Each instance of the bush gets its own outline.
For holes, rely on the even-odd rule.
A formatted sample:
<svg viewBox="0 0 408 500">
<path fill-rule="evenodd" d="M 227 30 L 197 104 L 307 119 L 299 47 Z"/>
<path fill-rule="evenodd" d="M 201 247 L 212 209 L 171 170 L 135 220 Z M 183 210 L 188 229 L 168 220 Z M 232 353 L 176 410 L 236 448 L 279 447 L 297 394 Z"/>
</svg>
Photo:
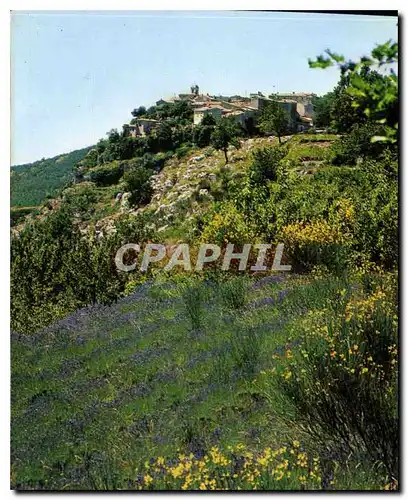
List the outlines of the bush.
<svg viewBox="0 0 408 500">
<path fill-rule="evenodd" d="M 151 184 L 151 177 L 153 172 L 146 168 L 140 167 L 127 171 L 124 176 L 125 186 L 126 190 L 131 192 L 130 200 L 131 205 L 136 205 L 145 204 L 149 202 L 151 198 L 153 191 Z"/>
<path fill-rule="evenodd" d="M 107 165 L 103 165 L 90 169 L 84 179 L 88 179 L 92 182 L 95 182 L 97 186 L 107 186 L 118 183 L 124 172 L 123 165 L 117 162 L 113 162 Z"/>
<path fill-rule="evenodd" d="M 281 160 L 285 157 L 286 151 L 283 149 L 276 147 L 266 147 L 256 150 L 253 154 L 253 161 L 249 169 L 249 178 L 253 184 L 262 185 L 266 183 L 264 182 L 271 181 L 276 182 L 279 178 L 281 167 Z"/>
<path fill-rule="evenodd" d="M 371 142 L 371 138 L 377 135 L 383 135 L 382 127 L 376 124 L 369 122 L 362 124 L 355 124 L 352 128 L 349 134 L 346 135 L 334 142 L 332 146 L 332 161 L 333 165 L 356 165 L 360 158 L 378 158 L 384 150 L 384 145 L 380 142 Z"/>
<path fill-rule="evenodd" d="M 231 336 L 231 347 L 232 357 L 235 363 L 235 364 L 244 375 L 249 376 L 256 374 L 261 352 L 261 343 L 260 332 L 255 327 L 249 326 L 239 327 L 236 324 Z"/>
<path fill-rule="evenodd" d="M 202 242 L 213 243 L 221 245 L 225 243 L 233 243 L 240 244 L 249 242 L 253 240 L 255 236 L 254 230 L 248 218 L 231 202 L 227 202 L 219 206 L 217 210 L 206 217 L 206 221 L 202 232 L 201 239 Z"/>
<path fill-rule="evenodd" d="M 282 233 L 282 239 L 285 245 L 285 251 L 295 268 L 300 271 L 310 271 L 314 266 L 324 264 L 332 271 L 341 272 L 345 267 L 347 258 L 346 237 L 337 226 L 332 226 L 327 222 L 323 220 L 306 224 L 304 223 L 298 223 L 290 224 L 284 227 Z"/>
<path fill-rule="evenodd" d="M 202 303 L 204 295 L 204 290 L 200 284 L 187 284 L 182 287 L 182 296 L 187 314 L 191 322 L 191 326 L 193 330 L 197 330 L 201 328 L 202 324 L 202 316 L 203 314 Z"/>
<path fill-rule="evenodd" d="M 181 159 L 188 155 L 190 153 L 191 149 L 191 145 L 186 144 L 182 144 L 182 145 L 178 147 L 175 153 L 177 158 L 177 159 Z"/>
<path fill-rule="evenodd" d="M 359 288 L 347 286 L 340 293 L 329 309 L 310 314 L 295 331 L 296 338 L 291 337 L 292 345 L 296 339 L 297 346 L 295 350 L 287 349 L 278 364 L 277 383 L 295 409 L 299 425 L 324 449 L 345 455 L 354 454 L 359 461 L 366 460 L 383 465 L 391 479 L 398 478 L 398 410 L 396 405 L 397 397 L 398 356 L 397 351 L 398 336 L 396 316 L 396 281 L 393 276 L 383 275 L 381 285 L 367 295 Z"/>
<path fill-rule="evenodd" d="M 43 220 L 27 224 L 18 236 L 13 236 L 11 242 L 11 284 L 13 291 L 11 303 L 11 328 L 20 333 L 30 334 L 82 306 L 97 302 L 108 303 L 118 297 L 125 284 L 125 278 L 119 275 L 112 257 L 117 248 L 115 237 L 97 240 L 93 237 L 83 238 L 69 211 L 67 209 L 54 211 Z"/>
<path fill-rule="evenodd" d="M 81 215 L 84 219 L 89 218 L 90 214 L 90 210 L 94 205 L 98 199 L 97 190 L 94 184 L 88 182 L 86 183 L 82 183 L 68 189 L 64 193 L 64 198 L 63 198 L 67 208 L 73 213 L 81 213 Z"/>
<path fill-rule="evenodd" d="M 247 300 L 247 294 L 248 284 L 246 279 L 241 277 L 235 277 L 230 280 L 224 283 L 220 284 L 219 290 L 219 294 L 222 302 L 227 308 L 234 309 L 242 309 L 245 307 Z"/>
</svg>

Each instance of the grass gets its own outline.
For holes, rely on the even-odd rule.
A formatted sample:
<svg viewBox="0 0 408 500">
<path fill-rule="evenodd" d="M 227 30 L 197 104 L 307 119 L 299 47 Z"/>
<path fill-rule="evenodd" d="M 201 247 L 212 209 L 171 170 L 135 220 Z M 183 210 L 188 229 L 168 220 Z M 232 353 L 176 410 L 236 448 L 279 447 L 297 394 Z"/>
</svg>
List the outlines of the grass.
<svg viewBox="0 0 408 500">
<path fill-rule="evenodd" d="M 261 375 L 276 366 L 272 354 L 284 350 L 290 335 L 308 311 L 322 308 L 335 297 L 343 283 L 337 278 L 316 279 L 294 278 L 284 281 L 274 278 L 259 281 L 236 279 L 226 283 L 167 284 L 147 286 L 113 306 L 88 310 L 86 314 L 77 313 L 44 332 L 28 337 L 13 335 L 12 343 L 12 487 L 19 489 L 138 489 L 138 477 L 154 457 L 164 457 L 169 460 L 181 453 L 192 456 L 196 460 L 207 455 L 213 447 L 222 450 L 241 445 L 251 454 L 262 453 L 265 447 L 278 447 L 299 439 L 311 452 L 315 451 L 313 443 L 301 429 L 288 423 L 281 415 L 289 412 L 282 394 L 265 391 L 259 382 Z M 264 488 L 280 489 L 280 483 L 264 476 Z M 342 485 L 361 479 L 347 473 Z M 288 482 L 287 489 L 305 488 L 299 483 Z M 152 488 L 170 487 L 157 479 Z M 377 478 L 367 486 L 379 487 Z M 243 489 L 251 485 L 242 482 Z"/>
<path fill-rule="evenodd" d="M 296 142 L 302 143 L 321 142 L 334 141 L 338 139 L 338 136 L 335 134 L 302 134 L 304 135 L 299 134 L 301 135 L 296 135 L 292 137 L 291 141 Z"/>
<path fill-rule="evenodd" d="M 325 160 L 329 158 L 330 150 L 326 147 L 327 143 L 317 143 L 304 144 L 299 142 L 295 142 L 291 147 L 286 159 L 297 162 L 306 161 L 321 161 Z"/>
</svg>

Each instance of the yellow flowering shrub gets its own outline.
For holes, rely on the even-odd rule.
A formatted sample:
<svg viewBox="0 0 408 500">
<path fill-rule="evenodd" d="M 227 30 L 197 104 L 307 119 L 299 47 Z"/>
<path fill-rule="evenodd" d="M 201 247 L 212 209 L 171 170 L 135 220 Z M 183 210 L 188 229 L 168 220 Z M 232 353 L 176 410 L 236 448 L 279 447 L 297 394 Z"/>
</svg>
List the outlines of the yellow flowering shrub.
<svg viewBox="0 0 408 500">
<path fill-rule="evenodd" d="M 346 284 L 338 293 L 337 299 L 323 309 L 312 310 L 294 327 L 290 342 L 297 345 L 279 356 L 275 355 L 276 362 L 275 377 L 280 387 L 297 409 L 302 428 L 309 429 L 316 440 L 320 439 L 325 446 L 338 447 L 354 452 L 364 453 L 383 467 L 387 472 L 390 479 L 397 477 L 398 469 L 398 417 L 397 410 L 398 392 L 397 388 L 398 368 L 398 325 L 396 287 L 395 276 L 385 275 L 368 293 L 361 283 Z"/>
<path fill-rule="evenodd" d="M 212 243 L 221 245 L 227 243 L 232 243 L 241 244 L 251 242 L 254 240 L 256 233 L 250 222 L 241 211 L 238 210 L 236 206 L 231 203 L 224 203 L 219 212 L 214 213 L 203 231 L 200 240 L 204 243 Z"/>
<path fill-rule="evenodd" d="M 325 264 L 330 267 L 335 266 L 345 259 L 346 255 L 347 245 L 351 242 L 347 232 L 342 232 L 341 228 L 324 220 L 318 220 L 309 223 L 299 222 L 289 224 L 283 227 L 281 234 L 281 239 L 285 245 L 285 251 L 295 266 L 297 265 L 305 269 L 309 269 L 316 265 Z"/>
</svg>

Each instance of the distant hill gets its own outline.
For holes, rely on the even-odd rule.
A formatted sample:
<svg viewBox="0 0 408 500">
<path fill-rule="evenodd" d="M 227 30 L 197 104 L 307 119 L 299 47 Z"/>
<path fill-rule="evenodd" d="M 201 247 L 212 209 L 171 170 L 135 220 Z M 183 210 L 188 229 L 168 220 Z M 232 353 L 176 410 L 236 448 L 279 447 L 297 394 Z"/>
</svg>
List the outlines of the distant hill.
<svg viewBox="0 0 408 500">
<path fill-rule="evenodd" d="M 41 204 L 47 196 L 54 196 L 70 180 L 74 165 L 78 162 L 83 159 L 92 146 L 59 155 L 49 159 L 44 159 L 31 163 L 11 167 L 11 206 L 21 207 L 26 206 L 37 206 Z"/>
</svg>

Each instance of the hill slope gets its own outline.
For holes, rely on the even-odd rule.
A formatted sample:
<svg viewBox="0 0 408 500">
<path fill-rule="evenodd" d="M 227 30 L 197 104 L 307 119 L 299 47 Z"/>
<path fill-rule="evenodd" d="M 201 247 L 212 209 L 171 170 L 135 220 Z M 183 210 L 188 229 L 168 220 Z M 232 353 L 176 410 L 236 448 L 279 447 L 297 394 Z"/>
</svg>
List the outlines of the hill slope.
<svg viewBox="0 0 408 500">
<path fill-rule="evenodd" d="M 28 336 L 12 335 L 12 487 L 20 489 L 180 489 L 185 485 L 190 489 L 322 489 L 334 484 L 336 489 L 358 489 L 361 480 L 366 488 L 381 488 L 382 477 L 345 469 L 334 474 L 335 461 L 341 464 L 347 460 L 347 453 L 329 439 L 326 444 L 335 454 L 325 456 L 305 429 L 293 423 L 296 413 L 291 392 L 287 393 L 276 375 L 286 365 L 285 378 L 289 367 L 299 377 L 303 371 L 292 362 L 305 353 L 303 336 L 306 328 L 313 337 L 316 333 L 310 322 L 330 310 L 340 318 L 343 313 L 336 301 L 346 286 L 352 303 L 364 293 L 361 285 L 333 277 L 312 279 L 284 273 L 256 280 L 240 278 L 232 282 L 177 283 L 145 284 L 113 306 L 98 306 L 81 310 L 39 334 Z M 357 340 L 350 329 L 345 335 L 351 344 Z M 318 342 L 328 347 L 322 336 Z"/>
<path fill-rule="evenodd" d="M 30 206 L 37 206 L 41 204 L 47 196 L 55 196 L 62 187 L 70 180 L 74 165 L 79 161 L 83 159 L 91 147 L 86 147 L 69 153 L 56 156 L 52 158 L 40 160 L 35 162 L 11 167 L 11 206 L 17 206 L 21 207 Z"/>
</svg>

